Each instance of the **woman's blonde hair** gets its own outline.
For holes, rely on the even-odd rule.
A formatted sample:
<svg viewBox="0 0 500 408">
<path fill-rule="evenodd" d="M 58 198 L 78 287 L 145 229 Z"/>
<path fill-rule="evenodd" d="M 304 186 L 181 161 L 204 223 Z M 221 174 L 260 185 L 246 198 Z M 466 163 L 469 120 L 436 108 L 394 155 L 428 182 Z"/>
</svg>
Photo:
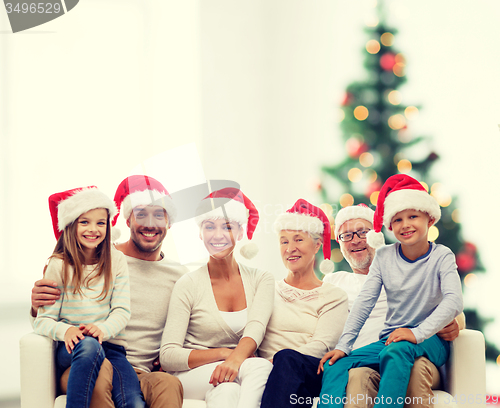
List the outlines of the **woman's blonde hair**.
<svg viewBox="0 0 500 408">
<path fill-rule="evenodd" d="M 106 208 L 107 213 L 106 232 L 105 239 L 96 247 L 96 254 L 98 261 L 94 271 L 98 272 L 90 275 L 85 279 L 83 279 L 83 270 L 85 263 L 85 255 L 80 245 L 77 240 L 77 229 L 79 217 L 65 228 L 57 242 L 51 257 L 55 257 L 63 260 L 63 273 L 62 277 L 65 292 L 70 284 L 73 288 L 73 294 L 82 294 L 82 287 L 90 287 L 91 282 L 101 276 L 104 276 L 104 286 L 102 291 L 96 298 L 103 297 L 99 300 L 105 300 L 110 288 L 112 279 L 111 267 L 111 229 L 109 212 Z M 73 267 L 73 273 L 70 280 L 69 266 Z"/>
</svg>

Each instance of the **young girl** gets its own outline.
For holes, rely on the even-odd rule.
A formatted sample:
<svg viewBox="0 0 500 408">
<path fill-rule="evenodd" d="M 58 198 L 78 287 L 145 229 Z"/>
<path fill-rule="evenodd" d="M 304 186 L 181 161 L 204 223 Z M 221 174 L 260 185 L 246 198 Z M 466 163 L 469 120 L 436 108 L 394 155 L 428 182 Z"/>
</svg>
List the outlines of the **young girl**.
<svg viewBox="0 0 500 408">
<path fill-rule="evenodd" d="M 127 265 L 123 254 L 111 246 L 110 229 L 110 218 L 116 214 L 114 203 L 94 186 L 53 194 L 48 199 L 57 244 L 44 270 L 45 278 L 54 280 L 61 291 L 60 299 L 53 305 L 40 308 L 34 324 L 35 332 L 59 341 L 56 352 L 57 368 L 59 375 L 71 366 L 67 389 L 67 408 L 88 408 L 102 361 L 107 357 L 113 366 L 113 383 L 112 396 L 116 407 L 145 407 L 137 375 L 126 359 L 124 329 L 130 317 L 130 297 Z"/>
</svg>

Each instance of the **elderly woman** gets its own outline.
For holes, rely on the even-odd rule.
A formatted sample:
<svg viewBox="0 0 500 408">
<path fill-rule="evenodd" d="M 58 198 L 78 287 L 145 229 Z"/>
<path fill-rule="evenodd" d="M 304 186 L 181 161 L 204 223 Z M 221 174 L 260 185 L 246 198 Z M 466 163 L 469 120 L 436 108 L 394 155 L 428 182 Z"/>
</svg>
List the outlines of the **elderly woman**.
<svg viewBox="0 0 500 408">
<path fill-rule="evenodd" d="M 274 280 L 271 274 L 237 263 L 233 256 L 236 242 L 242 239 L 246 223 L 247 235 L 250 240 L 258 221 L 258 213 L 250 200 L 238 189 L 226 188 L 213 193 L 203 201 L 198 211 L 197 222 L 200 227 L 200 236 L 210 256 L 208 263 L 199 269 L 185 275 L 176 282 L 171 298 L 160 354 L 160 361 L 163 369 L 173 374 L 182 382 L 185 398 L 205 400 L 208 408 L 258 408 L 268 375 L 273 365 L 266 359 L 253 357 L 264 336 L 266 327 L 272 312 L 274 293 Z"/>
<path fill-rule="evenodd" d="M 265 408 L 296 407 L 311 407 L 314 397 L 318 396 L 321 388 L 321 377 L 317 375 L 318 363 L 326 351 L 334 348 L 343 329 L 348 313 L 347 295 L 343 290 L 333 285 L 320 281 L 316 276 L 313 269 L 315 257 L 323 242 L 324 260 L 319 268 L 325 273 L 331 271 L 333 264 L 330 260 L 330 240 L 331 228 L 328 219 L 322 210 L 300 198 L 291 209 L 278 217 L 274 229 L 279 234 L 280 251 L 283 262 L 289 272 L 284 280 L 276 282 L 274 311 L 267 328 L 265 337 L 259 349 L 259 355 L 274 362 L 274 367 L 269 377 L 263 397 L 261 407 Z"/>
</svg>

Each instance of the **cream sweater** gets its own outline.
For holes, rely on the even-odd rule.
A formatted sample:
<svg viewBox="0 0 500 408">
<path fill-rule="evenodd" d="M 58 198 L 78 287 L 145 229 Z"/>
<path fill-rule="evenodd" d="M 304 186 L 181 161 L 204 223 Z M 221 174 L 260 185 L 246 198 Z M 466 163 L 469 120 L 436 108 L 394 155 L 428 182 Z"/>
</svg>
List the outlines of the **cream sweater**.
<svg viewBox="0 0 500 408">
<path fill-rule="evenodd" d="M 323 283 L 320 287 L 310 290 L 302 290 L 289 285 L 283 280 L 276 282 L 275 304 L 273 314 L 269 322 L 264 339 L 259 348 L 259 355 L 267 359 L 272 359 L 275 353 L 285 348 L 292 349 L 304 354 L 320 358 L 328 351 L 335 347 L 340 336 L 348 315 L 348 299 L 346 293 L 341 289 L 328 283 Z"/>
<path fill-rule="evenodd" d="M 215 301 L 207 265 L 185 275 L 176 283 L 171 297 L 166 325 L 163 333 L 160 354 L 161 365 L 164 370 L 172 372 L 189 370 L 188 359 L 192 350 L 224 347 L 235 348 L 242 337 L 251 337 L 259 346 L 263 338 L 266 327 L 272 312 L 274 293 L 274 278 L 270 273 L 238 264 L 244 288 L 248 313 L 248 317 L 246 325 L 243 329 L 235 333 L 223 319 Z"/>
</svg>

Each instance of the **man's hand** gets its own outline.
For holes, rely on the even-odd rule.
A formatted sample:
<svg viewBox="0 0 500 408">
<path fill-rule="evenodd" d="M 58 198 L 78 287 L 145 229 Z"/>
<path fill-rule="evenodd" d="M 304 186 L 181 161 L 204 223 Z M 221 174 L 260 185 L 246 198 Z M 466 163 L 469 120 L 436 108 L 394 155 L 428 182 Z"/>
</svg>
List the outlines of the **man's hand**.
<svg viewBox="0 0 500 408">
<path fill-rule="evenodd" d="M 340 350 L 336 349 L 326 353 L 320 361 L 319 364 L 317 372 L 318 375 L 322 372 L 324 371 L 324 363 L 330 358 L 329 365 L 333 365 L 335 362 L 341 358 L 346 357 L 346 353 Z"/>
<path fill-rule="evenodd" d="M 34 287 L 32 288 L 31 301 L 32 310 L 31 311 L 33 317 L 36 317 L 39 307 L 54 304 L 56 300 L 60 299 L 61 290 L 57 288 L 57 283 L 51 280 L 45 279 L 40 280 L 36 281 Z"/>
<path fill-rule="evenodd" d="M 451 341 L 455 340 L 458 336 L 460 331 L 459 326 L 456 320 L 454 318 L 453 321 L 446 326 L 440 331 L 437 334 L 440 338 L 446 341 Z"/>
<path fill-rule="evenodd" d="M 387 340 L 385 344 L 386 346 L 394 342 L 404 341 L 405 340 L 415 344 L 417 343 L 416 339 L 413 333 L 410 329 L 406 328 L 398 328 L 391 333 Z"/>
<path fill-rule="evenodd" d="M 85 336 L 79 328 L 72 326 L 66 332 L 64 338 L 65 344 L 67 351 L 71 354 L 73 349 L 80 340 L 84 339 Z"/>
<path fill-rule="evenodd" d="M 93 337 L 97 339 L 98 339 L 99 343 L 102 344 L 103 333 L 101 329 L 100 328 L 93 324 L 89 324 L 85 325 L 84 324 L 80 324 L 79 329 L 83 334 L 84 335 L 92 336 Z"/>
<path fill-rule="evenodd" d="M 158 356 L 153 362 L 153 367 L 151 371 L 153 372 L 157 371 L 160 372 L 164 372 L 163 368 L 162 368 L 160 363 L 160 359 Z"/>
</svg>

